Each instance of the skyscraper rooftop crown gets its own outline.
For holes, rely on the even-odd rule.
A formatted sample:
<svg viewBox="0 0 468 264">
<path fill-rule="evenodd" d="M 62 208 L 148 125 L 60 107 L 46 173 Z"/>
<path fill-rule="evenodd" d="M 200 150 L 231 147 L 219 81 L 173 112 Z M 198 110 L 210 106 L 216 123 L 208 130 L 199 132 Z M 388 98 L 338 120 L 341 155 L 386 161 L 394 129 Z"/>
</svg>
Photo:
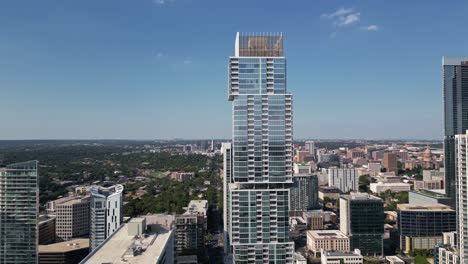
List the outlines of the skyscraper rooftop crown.
<svg viewBox="0 0 468 264">
<path fill-rule="evenodd" d="M 237 32 L 236 38 L 235 49 L 235 57 L 283 57 L 283 33 L 241 33 Z"/>
</svg>

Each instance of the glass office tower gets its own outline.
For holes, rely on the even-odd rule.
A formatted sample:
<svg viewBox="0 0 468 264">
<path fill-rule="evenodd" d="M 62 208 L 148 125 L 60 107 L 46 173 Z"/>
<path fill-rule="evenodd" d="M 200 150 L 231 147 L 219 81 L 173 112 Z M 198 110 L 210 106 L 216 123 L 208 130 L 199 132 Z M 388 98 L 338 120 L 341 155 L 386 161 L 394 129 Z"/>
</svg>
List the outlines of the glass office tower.
<svg viewBox="0 0 468 264">
<path fill-rule="evenodd" d="M 455 135 L 460 134 L 464 134 L 468 128 L 468 57 L 443 57 L 443 85 L 444 107 L 444 129 L 445 133 L 444 142 L 444 150 L 445 184 L 446 195 L 452 199 L 452 204 L 454 206 L 457 194 L 456 185 L 455 160 Z"/>
<path fill-rule="evenodd" d="M 235 56 L 229 58 L 229 99 L 233 104 L 232 171 L 229 178 L 225 177 L 229 182 L 228 190 L 230 199 L 228 237 L 233 263 L 292 263 L 294 244 L 290 242 L 288 233 L 289 189 L 292 183 L 293 164 L 292 159 L 292 95 L 286 92 L 286 60 L 283 54 L 283 33 L 243 34 L 237 32 L 235 47 Z"/>
<path fill-rule="evenodd" d="M 38 263 L 37 250 L 38 239 L 37 230 L 38 202 L 38 175 L 37 171 L 38 161 L 28 161 L 30 162 L 17 163 L 4 167 L 0 167 L 0 263 L 4 264 L 23 263 L 27 264 L 34 263 Z"/>
<path fill-rule="evenodd" d="M 371 256 L 379 256 L 383 255 L 384 220 L 384 208 L 382 199 L 366 193 L 352 193 L 349 195 L 342 195 L 339 202 L 340 210 L 340 231 L 341 231 L 350 238 L 350 244 L 351 250 L 358 249 L 361 251 L 362 255 Z"/>
</svg>

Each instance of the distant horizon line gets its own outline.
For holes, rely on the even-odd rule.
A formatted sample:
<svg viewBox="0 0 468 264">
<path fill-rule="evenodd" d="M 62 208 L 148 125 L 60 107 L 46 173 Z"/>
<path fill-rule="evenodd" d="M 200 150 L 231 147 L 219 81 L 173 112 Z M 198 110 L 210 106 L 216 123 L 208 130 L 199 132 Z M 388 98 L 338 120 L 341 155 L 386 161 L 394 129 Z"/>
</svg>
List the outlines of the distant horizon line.
<svg viewBox="0 0 468 264">
<path fill-rule="evenodd" d="M 227 138 L 183 138 L 161 139 L 135 139 L 127 138 L 129 139 L 115 138 L 92 139 L 80 138 L 69 138 L 51 139 L 44 138 L 40 139 L 0 139 L 0 142 L 5 141 L 200 141 L 204 140 L 225 141 L 230 141 L 233 139 Z M 292 141 L 351 141 L 438 141 L 443 142 L 443 139 L 428 139 L 406 138 L 376 138 L 372 139 L 352 138 L 297 138 Z"/>
</svg>

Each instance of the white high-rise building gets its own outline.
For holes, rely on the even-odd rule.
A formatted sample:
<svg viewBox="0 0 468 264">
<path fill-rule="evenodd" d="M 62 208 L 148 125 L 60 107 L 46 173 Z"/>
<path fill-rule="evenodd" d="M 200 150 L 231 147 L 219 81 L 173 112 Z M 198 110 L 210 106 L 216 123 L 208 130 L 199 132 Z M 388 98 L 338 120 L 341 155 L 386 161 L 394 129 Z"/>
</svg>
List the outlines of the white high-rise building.
<svg viewBox="0 0 468 264">
<path fill-rule="evenodd" d="M 119 228 L 123 221 L 123 201 L 122 197 L 123 191 L 123 186 L 119 184 L 107 188 L 99 186 L 92 186 L 90 190 L 91 195 L 90 206 L 90 252 L 95 249 Z"/>
<path fill-rule="evenodd" d="M 233 122 L 232 167 L 231 178 L 225 177 L 229 199 L 228 241 L 230 248 L 226 250 L 232 253 L 232 262 L 237 263 L 293 263 L 294 243 L 290 241 L 288 220 L 290 188 L 292 183 L 293 166 L 292 153 L 292 95 L 286 90 L 286 60 L 283 54 L 283 33 L 236 34 L 235 55 L 229 58 L 229 99 L 233 104 Z"/>
<path fill-rule="evenodd" d="M 468 206 L 467 202 L 468 198 L 467 191 L 468 193 L 468 186 L 467 182 L 468 178 L 468 163 L 467 159 L 468 149 L 468 131 L 464 134 L 455 135 L 455 174 L 457 182 L 456 184 L 457 188 L 456 207 L 458 222 L 458 226 L 457 231 L 459 235 L 458 240 L 460 263 L 464 264 L 468 263 L 468 215 Z"/>
<path fill-rule="evenodd" d="M 316 149 L 315 146 L 315 142 L 313 141 L 306 141 L 305 144 L 305 149 L 309 151 L 310 155 L 313 157 L 315 157 L 315 153 Z"/>
<path fill-rule="evenodd" d="M 334 187 L 339 188 L 341 192 L 346 193 L 352 191 L 358 191 L 358 175 L 354 168 L 327 168 L 328 178 L 328 183 L 330 187 Z"/>
</svg>

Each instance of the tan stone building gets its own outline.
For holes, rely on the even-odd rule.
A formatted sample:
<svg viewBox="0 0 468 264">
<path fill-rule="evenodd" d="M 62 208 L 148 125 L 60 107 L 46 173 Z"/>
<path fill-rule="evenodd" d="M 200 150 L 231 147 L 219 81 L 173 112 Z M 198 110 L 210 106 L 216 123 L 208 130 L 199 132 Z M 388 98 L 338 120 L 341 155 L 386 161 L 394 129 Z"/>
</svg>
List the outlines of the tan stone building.
<svg viewBox="0 0 468 264">
<path fill-rule="evenodd" d="M 83 197 L 76 196 L 74 197 L 68 197 L 60 199 L 53 201 L 53 205 L 54 211 L 56 215 L 56 237 L 58 241 L 66 241 L 75 238 L 85 237 L 89 235 L 90 212 L 89 196 Z"/>
<path fill-rule="evenodd" d="M 307 232 L 307 248 L 315 254 L 321 250 L 332 251 L 348 252 L 350 249 L 350 241 L 348 236 L 344 235 L 341 231 L 337 230 L 311 230 Z"/>
</svg>

